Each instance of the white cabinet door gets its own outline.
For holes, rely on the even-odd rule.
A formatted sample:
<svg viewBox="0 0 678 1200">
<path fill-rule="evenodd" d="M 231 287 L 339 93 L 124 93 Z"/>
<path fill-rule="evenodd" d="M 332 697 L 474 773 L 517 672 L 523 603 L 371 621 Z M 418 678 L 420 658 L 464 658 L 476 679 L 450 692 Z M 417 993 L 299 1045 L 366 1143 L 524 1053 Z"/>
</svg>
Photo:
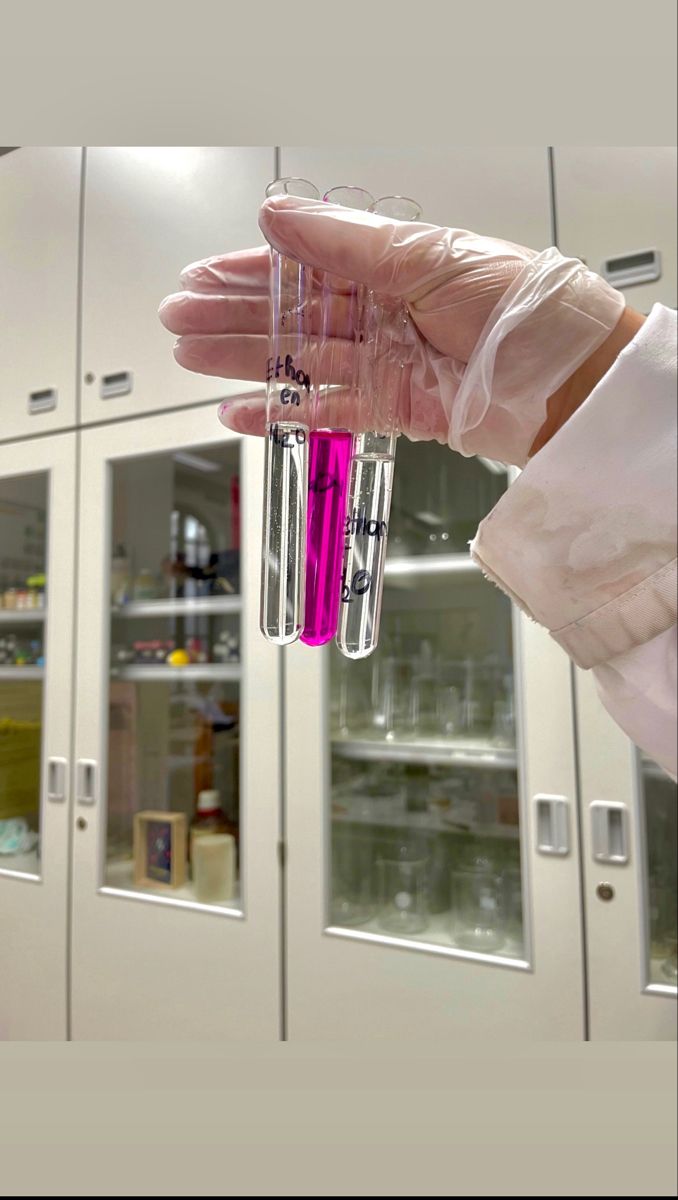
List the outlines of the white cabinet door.
<svg viewBox="0 0 678 1200">
<path fill-rule="evenodd" d="M 554 151 L 555 190 L 559 247 L 564 254 L 584 259 L 592 270 L 605 273 L 605 264 L 613 260 L 611 281 L 624 292 L 629 306 L 648 313 L 654 302 L 676 307 L 676 147 L 636 147 L 556 147 Z M 659 251 L 659 276 L 655 277 L 658 268 L 649 251 Z M 646 272 L 648 277 L 645 282 L 632 282 L 633 275 L 642 280 Z"/>
<path fill-rule="evenodd" d="M 274 171 L 273 147 L 91 147 L 86 149 L 84 232 L 82 371 L 82 420 L 87 423 L 170 408 L 252 390 L 253 384 L 195 375 L 177 366 L 172 355 L 173 338 L 158 321 L 157 309 L 164 296 L 180 289 L 179 273 L 188 263 L 228 250 L 245 248 L 263 242 L 257 223 L 258 210 Z"/>
<path fill-rule="evenodd" d="M 588 956 L 588 982 L 591 1040 L 675 1040 L 677 983 L 676 946 L 677 895 L 676 880 L 676 819 L 678 808 L 675 784 L 657 765 L 644 760 L 602 707 L 591 674 L 577 671 L 577 699 L 581 772 L 585 903 Z"/>
<path fill-rule="evenodd" d="M 212 406 L 83 430 L 76 725 L 76 789 L 73 837 L 72 1027 L 74 1039 L 274 1039 L 278 1036 L 280 993 L 278 878 L 279 722 L 278 658 L 257 633 L 263 445 L 226 434 Z M 195 833 L 196 804 L 202 792 L 201 821 Z"/>
<path fill-rule="evenodd" d="M 436 446 L 401 441 L 396 465 L 380 647 L 364 662 L 346 662 L 333 647 L 317 651 L 298 645 L 286 650 L 287 1006 L 289 1038 L 466 1037 L 582 1038 L 584 1032 L 583 963 L 569 660 L 543 631 L 523 620 L 470 563 L 466 543 L 506 486 L 506 476 Z M 375 194 L 404 193 L 420 202 L 427 220 L 466 227 L 536 247 L 551 244 L 547 149 L 325 150 L 282 148 L 282 172 L 312 179 L 322 190 L 341 183 L 363 185 Z"/>
<path fill-rule="evenodd" d="M 0 447 L 0 1040 L 64 1040 L 67 1036 L 67 934 L 72 668 L 72 644 L 76 454 L 74 433 Z"/>
<path fill-rule="evenodd" d="M 0 441 L 74 426 L 76 417 L 76 369 L 79 208 L 82 152 L 79 147 L 21 147 L 0 157 L 0 328 L 3 343 L 0 358 Z"/>
</svg>

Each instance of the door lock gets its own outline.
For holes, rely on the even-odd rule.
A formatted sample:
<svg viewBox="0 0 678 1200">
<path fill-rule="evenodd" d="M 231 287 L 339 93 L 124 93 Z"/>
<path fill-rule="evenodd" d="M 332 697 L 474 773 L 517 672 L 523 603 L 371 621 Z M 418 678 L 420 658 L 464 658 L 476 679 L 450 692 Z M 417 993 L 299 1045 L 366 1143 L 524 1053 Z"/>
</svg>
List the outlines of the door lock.
<svg viewBox="0 0 678 1200">
<path fill-rule="evenodd" d="M 596 889 L 597 896 L 604 901 L 611 901 L 614 897 L 615 893 L 612 885 L 606 882 L 601 882 Z"/>
</svg>

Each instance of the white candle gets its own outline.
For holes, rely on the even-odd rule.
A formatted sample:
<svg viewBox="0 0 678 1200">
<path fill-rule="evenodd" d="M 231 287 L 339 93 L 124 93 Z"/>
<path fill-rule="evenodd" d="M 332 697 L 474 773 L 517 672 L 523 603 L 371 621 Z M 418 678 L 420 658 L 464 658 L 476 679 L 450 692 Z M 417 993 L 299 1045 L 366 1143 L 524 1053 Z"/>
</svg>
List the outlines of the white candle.
<svg viewBox="0 0 678 1200">
<path fill-rule="evenodd" d="M 235 885 L 235 838 L 229 834 L 204 834 L 191 837 L 191 856 L 193 879 L 196 898 L 201 903 L 223 902 L 232 899 Z"/>
</svg>

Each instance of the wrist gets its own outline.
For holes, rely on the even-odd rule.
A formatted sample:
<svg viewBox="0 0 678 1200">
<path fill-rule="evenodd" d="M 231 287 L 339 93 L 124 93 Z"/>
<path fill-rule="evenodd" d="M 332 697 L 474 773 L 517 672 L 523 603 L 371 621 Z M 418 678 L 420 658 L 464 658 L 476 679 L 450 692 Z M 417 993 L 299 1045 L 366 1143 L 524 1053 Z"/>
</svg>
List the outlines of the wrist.
<svg viewBox="0 0 678 1200">
<path fill-rule="evenodd" d="M 632 339 L 643 325 L 646 317 L 627 306 L 619 321 L 606 340 L 598 348 L 547 401 L 547 416 L 530 449 L 528 457 L 534 456 L 558 431 L 581 405 L 612 366 L 619 354 Z"/>
</svg>

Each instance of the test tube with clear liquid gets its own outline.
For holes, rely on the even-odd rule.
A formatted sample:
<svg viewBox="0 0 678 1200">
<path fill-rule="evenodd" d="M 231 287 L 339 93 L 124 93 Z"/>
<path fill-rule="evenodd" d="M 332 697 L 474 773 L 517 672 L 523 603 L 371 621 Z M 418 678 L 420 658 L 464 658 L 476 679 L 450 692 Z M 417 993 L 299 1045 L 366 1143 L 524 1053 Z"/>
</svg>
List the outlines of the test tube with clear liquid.
<svg viewBox="0 0 678 1200">
<path fill-rule="evenodd" d="M 266 367 L 267 393 L 264 496 L 263 504 L 260 627 L 265 638 L 274 644 L 285 645 L 298 639 L 304 626 L 306 532 L 309 436 L 312 420 L 312 269 L 271 249 L 271 287 L 269 355 Z M 273 181 L 266 189 L 266 197 L 285 194 L 319 200 L 319 192 L 310 181 L 288 177 Z"/>
<path fill-rule="evenodd" d="M 403 367 L 401 343 L 409 317 L 404 303 L 379 296 L 369 289 L 362 289 L 359 364 L 360 419 L 363 431 L 373 417 L 380 427 L 356 434 L 349 484 L 340 611 L 336 642 L 341 653 L 350 659 L 365 658 L 376 649 L 379 637 L 385 565 L 398 431 L 398 404 Z M 415 201 L 399 196 L 389 196 L 376 201 L 369 212 L 401 221 L 416 221 L 421 215 L 421 209 Z"/>
<path fill-rule="evenodd" d="M 340 606 L 348 481 L 354 442 L 353 434 L 333 420 L 338 403 L 349 407 L 357 381 L 357 336 L 359 321 L 359 290 L 355 283 L 326 273 L 318 277 L 319 330 L 312 426 L 309 439 L 309 459 L 304 629 L 300 641 L 314 647 L 331 641 L 337 633 Z M 332 188 L 323 197 L 323 201 L 365 211 L 375 204 L 373 196 L 362 188 L 350 186 Z M 352 348 L 351 362 L 347 364 L 345 354 L 347 345 Z"/>
</svg>

